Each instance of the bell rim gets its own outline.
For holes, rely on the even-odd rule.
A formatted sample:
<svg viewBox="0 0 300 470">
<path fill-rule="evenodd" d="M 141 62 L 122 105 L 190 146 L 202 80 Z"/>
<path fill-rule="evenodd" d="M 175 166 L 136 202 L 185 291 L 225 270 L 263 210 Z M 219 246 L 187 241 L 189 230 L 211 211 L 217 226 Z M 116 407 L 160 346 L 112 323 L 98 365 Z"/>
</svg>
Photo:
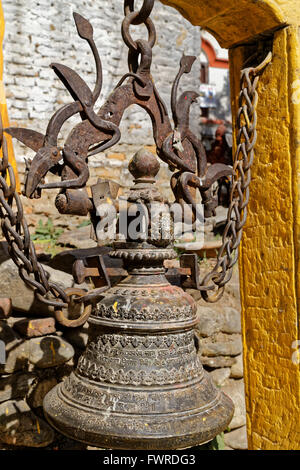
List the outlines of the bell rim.
<svg viewBox="0 0 300 470">
<path fill-rule="evenodd" d="M 234 412 L 234 406 L 232 400 L 223 392 L 219 392 L 213 406 L 190 413 L 183 412 L 169 413 L 169 418 L 173 418 L 173 434 L 143 434 L 138 431 L 134 434 L 128 430 L 124 435 L 112 430 L 110 434 L 106 431 L 101 434 L 101 421 L 99 417 L 105 418 L 105 411 L 96 413 L 91 407 L 86 406 L 86 411 L 81 407 L 76 419 L 76 407 L 67 403 L 60 395 L 60 383 L 46 395 L 43 406 L 45 417 L 51 426 L 67 437 L 101 449 L 138 450 L 179 450 L 205 444 L 210 441 L 227 427 L 232 419 Z M 143 415 L 133 415 L 118 413 L 118 419 L 123 418 L 124 422 L 129 423 L 129 418 L 134 423 L 135 418 L 146 419 Z M 159 418 L 163 420 L 166 416 L 157 414 L 149 414 L 147 418 L 150 424 Z M 195 427 L 193 420 L 199 420 L 198 429 L 188 432 L 188 426 Z M 57 411 L 63 406 L 63 414 Z M 67 414 L 71 418 L 66 420 Z M 213 425 L 209 424 L 213 419 Z M 98 421 L 98 426 L 94 424 Z M 181 426 L 180 434 L 178 430 Z"/>
</svg>

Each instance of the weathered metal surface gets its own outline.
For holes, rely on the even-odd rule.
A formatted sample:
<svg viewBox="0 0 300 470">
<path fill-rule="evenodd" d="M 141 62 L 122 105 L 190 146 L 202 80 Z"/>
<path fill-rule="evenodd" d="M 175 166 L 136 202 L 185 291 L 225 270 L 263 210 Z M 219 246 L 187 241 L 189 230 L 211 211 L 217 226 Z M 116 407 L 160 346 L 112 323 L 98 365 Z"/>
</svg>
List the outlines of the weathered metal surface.
<svg viewBox="0 0 300 470">
<path fill-rule="evenodd" d="M 197 254 L 193 253 L 191 254 L 182 254 L 179 259 L 180 261 L 180 267 L 183 268 L 190 268 L 190 273 L 191 287 L 196 289 L 199 290 L 200 286 L 199 277 L 200 279 L 199 267 L 198 262 L 198 258 Z"/>
<path fill-rule="evenodd" d="M 70 319 L 65 316 L 63 309 L 55 308 L 55 317 L 58 322 L 62 325 L 66 327 L 70 327 L 75 328 L 83 325 L 88 319 L 91 313 L 91 305 L 89 304 L 85 305 L 84 303 L 81 303 L 82 311 L 77 319 Z M 78 288 L 68 288 L 65 292 L 68 296 L 69 300 L 68 305 L 68 310 L 70 311 L 75 310 L 73 309 L 79 306 L 73 303 L 72 303 L 74 295 L 76 299 L 81 299 L 86 295 L 86 291 Z"/>
<path fill-rule="evenodd" d="M 8 161 L 6 143 L 1 127 L 0 138 L 3 154 L 0 171 L 0 204 L 3 232 L 9 244 L 11 256 L 18 266 L 21 278 L 35 290 L 37 298 L 54 307 L 55 317 L 63 326 L 78 327 L 88 320 L 90 324 L 89 344 L 75 372 L 64 382 L 50 392 L 45 399 L 45 412 L 52 425 L 70 437 L 98 446 L 112 448 L 170 449 L 188 447 L 208 441 L 225 428 L 232 418 L 233 403 L 212 385 L 200 363 L 193 329 L 198 322 L 194 300 L 181 289 L 168 282 L 163 262 L 177 256 L 173 249 L 173 228 L 169 214 L 151 218 L 151 203 L 164 201 L 154 184 L 159 166 L 154 156 L 144 150 L 139 151 L 129 165 L 135 183 L 127 198 L 130 207 L 142 203 L 146 209 L 150 224 L 144 238 L 133 239 L 129 234 L 122 243 L 116 244 L 110 256 L 122 259 L 128 276 L 113 287 L 101 256 L 82 260 L 74 264 L 74 277 L 80 283 L 89 277 L 95 288 L 87 292 L 81 289 L 62 290 L 57 284 L 49 282 L 46 271 L 38 261 L 23 213 L 21 201 L 16 191 L 14 175 Z M 256 136 L 256 112 L 258 75 L 270 60 L 270 55 L 259 67 L 245 69 L 242 73 L 240 105 L 238 117 L 238 146 L 233 169 L 220 161 L 209 165 L 202 142 L 189 129 L 190 107 L 197 97 L 196 93 L 187 91 L 177 98 L 178 85 L 184 73 L 190 73 L 195 57 L 183 56 L 172 90 L 171 105 L 174 124 L 173 128 L 165 105 L 159 95 L 151 75 L 152 51 L 156 38 L 155 27 L 149 16 L 154 0 L 144 0 L 141 11 L 135 11 L 133 0 L 125 0 L 125 16 L 122 26 L 122 35 L 129 49 L 128 59 L 129 69 L 97 113 L 93 109 L 102 89 L 102 65 L 93 37 L 93 28 L 82 15 L 74 14 L 78 35 L 89 43 L 95 60 L 97 76 L 94 91 L 90 89 L 77 73 L 64 65 L 52 64 L 53 69 L 74 100 L 57 111 L 50 120 L 45 136 L 37 132 L 11 128 L 8 132 L 36 151 L 33 161 L 28 163 L 25 190 L 26 197 L 40 197 L 42 190 L 49 188 L 61 188 L 55 204 L 61 213 L 90 214 L 92 221 L 99 205 L 108 196 L 112 199 L 118 195 L 119 186 L 100 182 L 92 188 L 92 199 L 82 189 L 89 179 L 88 158 L 114 145 L 120 138 L 119 124 L 126 109 L 134 103 L 140 106 L 150 115 L 158 155 L 172 170 L 171 186 L 177 202 L 191 204 L 194 220 L 197 216 L 195 200 L 196 189 L 200 191 L 206 216 L 213 214 L 216 202 L 212 196 L 211 187 L 214 182 L 232 174 L 233 190 L 227 225 L 215 268 L 200 283 L 196 257 L 186 257 L 181 260 L 181 271 L 188 275 L 207 301 L 217 301 L 230 277 L 237 256 L 231 257 L 239 244 L 246 218 L 251 167 Z M 62 149 L 57 144 L 58 135 L 66 120 L 79 113 L 82 120 L 69 134 Z M 132 25 L 142 23 L 148 28 L 148 39 L 133 40 L 129 30 Z M 61 177 L 60 181 L 45 184 L 44 178 L 49 170 Z M 216 285 L 219 289 L 217 294 L 207 295 Z"/>
<path fill-rule="evenodd" d="M 205 276 L 198 287 L 205 301 L 215 301 L 219 296 L 208 296 L 206 291 L 218 288 L 221 295 L 223 286 L 230 280 L 232 269 L 237 260 L 237 250 L 246 218 L 249 195 L 249 180 L 256 137 L 256 112 L 258 75 L 271 59 L 271 55 L 257 67 L 243 70 L 242 75 L 241 105 L 238 115 L 238 144 L 234 168 L 219 162 L 208 165 L 205 150 L 202 143 L 189 129 L 189 109 L 198 95 L 187 90 L 177 99 L 178 85 L 183 74 L 190 73 L 195 57 L 183 55 L 172 89 L 171 104 L 174 126 L 173 130 L 165 105 L 159 95 L 151 75 L 152 50 L 155 40 L 155 30 L 153 22 L 144 16 L 152 9 L 153 0 L 145 0 L 141 12 L 136 12 L 132 1 L 125 2 L 126 15 L 123 22 L 122 31 L 125 43 L 129 46 L 129 69 L 99 111 L 95 112 L 94 105 L 101 92 L 102 84 L 102 67 L 100 57 L 93 39 L 93 28 L 87 20 L 75 12 L 74 17 L 79 36 L 88 42 L 95 60 L 97 76 L 93 92 L 77 73 L 64 65 L 52 64 L 54 70 L 74 100 L 57 111 L 50 120 L 45 136 L 33 131 L 11 128 L 6 131 L 38 152 L 32 162 L 28 162 L 25 186 L 25 196 L 39 198 L 43 189 L 52 188 L 62 188 L 56 200 L 57 209 L 62 213 L 89 214 L 95 219 L 95 202 L 78 190 L 86 185 L 89 176 L 88 157 L 104 150 L 115 144 L 120 138 L 119 124 L 126 109 L 133 104 L 139 105 L 150 115 L 153 125 L 153 133 L 158 155 L 174 172 L 170 183 L 177 202 L 191 204 L 194 221 L 198 215 L 196 205 L 196 190 L 200 190 L 205 218 L 213 215 L 218 201 L 212 194 L 211 187 L 213 183 L 231 175 L 233 180 L 232 195 L 225 232 L 215 268 Z M 21 276 L 27 284 L 34 288 L 38 299 L 56 307 L 66 307 L 69 301 L 68 296 L 57 286 L 50 286 L 43 268 L 37 264 L 33 246 L 30 242 L 20 200 L 15 193 L 13 173 L 10 188 L 3 177 L 12 171 L 5 159 L 2 164 L 3 176 L 0 181 L 4 196 L 0 200 L 8 215 L 4 224 L 4 232 L 10 245 Z M 58 135 L 65 121 L 79 112 L 83 122 L 75 126 L 67 138 L 63 149 L 58 148 L 57 141 Z M 142 22 L 147 26 L 149 35 L 148 40 L 133 40 L 130 33 L 130 26 Z M 61 181 L 44 184 L 44 178 L 49 170 L 61 177 Z M 16 213 L 11 209 L 15 199 L 17 209 Z M 7 204 L 5 200 L 9 195 L 14 196 Z M 46 294 L 51 294 L 52 298 L 45 299 Z M 12 229 L 18 220 L 17 230 Z"/>
<path fill-rule="evenodd" d="M 90 331 L 87 349 L 80 358 L 75 372 L 46 396 L 44 403 L 44 409 L 47 419 L 54 427 L 68 436 L 102 448 L 125 449 L 181 449 L 209 441 L 217 434 L 226 428 L 232 417 L 233 407 L 232 401 L 212 384 L 199 359 L 194 329 L 198 321 L 195 301 L 179 287 L 169 284 L 165 275 L 164 260 L 176 258 L 177 254 L 173 251 L 172 232 L 166 246 L 157 246 L 157 241 L 116 243 L 110 256 L 123 259 L 128 276 L 116 285 L 107 290 L 104 297 L 93 304 L 92 312 L 89 318 Z M 153 188 L 154 176 L 159 168 L 156 158 L 151 154 L 144 151 L 138 153 L 128 167 L 134 172 L 135 184 L 130 193 L 131 201 L 140 202 L 150 209 L 151 200 L 149 196 L 157 191 Z M 94 262 L 85 267 L 81 260 L 75 264 L 76 277 L 78 281 L 84 281 L 85 277 L 97 275 Z M 197 264 L 194 259 L 182 265 L 192 267 L 195 279 L 199 277 L 194 271 Z M 159 227 L 159 222 L 155 220 L 151 223 Z"/>
<path fill-rule="evenodd" d="M 85 191 L 81 190 L 76 190 L 68 189 L 56 196 L 55 205 L 58 211 L 63 214 L 68 214 L 84 216 L 88 215 L 90 211 L 92 211 L 94 206 L 92 202 Z"/>
<path fill-rule="evenodd" d="M 102 256 L 92 256 L 84 259 L 75 261 L 73 268 L 73 274 L 75 281 L 79 283 L 79 284 L 83 283 L 85 279 L 90 278 L 95 288 L 88 293 L 80 299 L 80 302 L 93 304 L 103 297 L 103 292 L 104 292 L 111 287 L 111 281 L 104 263 Z M 114 273 L 122 277 L 122 270 L 115 269 Z M 111 274 L 113 273 L 111 270 Z"/>
</svg>

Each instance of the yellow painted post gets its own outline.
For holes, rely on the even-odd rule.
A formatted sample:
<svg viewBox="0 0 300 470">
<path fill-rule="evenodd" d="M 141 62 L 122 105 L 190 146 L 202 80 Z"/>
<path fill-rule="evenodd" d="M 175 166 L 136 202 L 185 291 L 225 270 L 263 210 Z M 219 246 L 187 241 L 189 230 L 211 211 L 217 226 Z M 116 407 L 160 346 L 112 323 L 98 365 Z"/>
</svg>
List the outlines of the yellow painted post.
<svg viewBox="0 0 300 470">
<path fill-rule="evenodd" d="M 253 43 L 261 33 L 273 32 L 273 60 L 260 79 L 258 90 L 259 95 L 256 155 L 253 167 L 248 220 L 244 232 L 240 256 L 241 300 L 242 312 L 248 439 L 249 449 L 300 449 L 300 382 L 299 357 L 295 349 L 300 349 L 299 320 L 300 290 L 300 261 L 299 257 L 300 239 L 300 34 L 300 12 L 298 0 L 229 0 L 225 2 L 202 0 L 164 0 L 163 3 L 175 6 L 190 21 L 207 29 L 219 40 L 221 46 L 229 48 L 233 121 L 236 115 L 240 73 L 243 61 L 253 52 Z"/>
<path fill-rule="evenodd" d="M 2 118 L 3 124 L 4 129 L 9 126 L 9 121 L 6 102 L 5 91 L 3 80 L 3 51 L 2 47 L 4 35 L 5 28 L 5 24 L 4 17 L 1 0 L 0 1 L 0 110 Z M 8 151 L 9 161 L 14 169 L 16 180 L 17 190 L 20 191 L 20 187 L 18 175 L 17 167 L 15 159 L 13 145 L 11 136 L 6 134 L 7 143 L 8 147 Z"/>
</svg>

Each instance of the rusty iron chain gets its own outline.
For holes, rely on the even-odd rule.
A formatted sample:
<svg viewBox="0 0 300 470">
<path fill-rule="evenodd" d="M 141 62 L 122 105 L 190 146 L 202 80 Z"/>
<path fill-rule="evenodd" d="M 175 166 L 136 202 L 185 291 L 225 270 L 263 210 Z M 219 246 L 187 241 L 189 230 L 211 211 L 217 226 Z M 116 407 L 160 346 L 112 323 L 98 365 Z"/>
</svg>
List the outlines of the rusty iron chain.
<svg viewBox="0 0 300 470">
<path fill-rule="evenodd" d="M 206 302 L 216 302 L 221 297 L 226 283 L 231 279 L 233 267 L 238 259 L 238 248 L 247 216 L 247 207 L 249 199 L 249 187 L 256 140 L 256 110 L 258 95 L 256 90 L 260 74 L 273 57 L 270 52 L 265 60 L 257 67 L 245 68 L 241 73 L 241 89 L 239 97 L 239 108 L 237 118 L 237 146 L 233 168 L 234 172 L 230 206 L 228 210 L 227 224 L 223 236 L 223 243 L 218 255 L 216 264 L 212 271 L 205 276 L 200 287 L 201 294 Z M 9 247 L 9 253 L 19 270 L 20 276 L 26 284 L 35 290 L 35 296 L 42 302 L 54 307 L 57 320 L 64 324 L 68 323 L 62 314 L 62 308 L 68 308 L 72 301 L 72 297 L 76 297 L 76 301 L 83 302 L 85 291 L 79 292 L 64 291 L 58 284 L 49 281 L 49 277 L 44 268 L 38 261 L 34 245 L 30 238 L 29 230 L 24 216 L 22 202 L 16 190 L 16 183 L 13 169 L 8 160 L 7 142 L 3 134 L 2 119 L 0 125 L 0 147 L 4 156 L 0 164 L 0 208 L 1 226 Z M 134 0 L 125 0 L 125 16 L 122 27 L 122 34 L 125 42 L 129 48 L 129 70 L 134 70 L 137 66 L 141 43 L 145 48 L 146 41 L 133 41 L 129 31 L 130 24 L 145 24 L 149 32 L 148 45 L 149 49 L 153 47 L 155 40 L 155 28 L 149 17 L 155 0 L 145 0 L 140 11 L 134 11 Z M 76 326 L 87 317 L 87 310 L 91 306 L 85 305 L 84 313 L 76 321 Z"/>
<path fill-rule="evenodd" d="M 149 16 L 151 14 L 154 4 L 154 0 L 144 0 L 141 8 L 138 12 L 134 10 L 134 0 L 124 0 L 124 12 L 125 16 L 122 24 L 121 31 L 123 40 L 129 49 L 128 56 L 128 64 L 130 72 L 136 72 L 138 66 L 138 62 L 140 51 L 139 41 L 133 39 L 130 33 L 130 26 L 144 24 L 148 31 L 148 39 L 146 42 L 151 50 L 156 42 L 156 30 L 154 24 Z"/>
<path fill-rule="evenodd" d="M 144 23 L 147 20 L 151 13 L 154 5 L 154 0 L 144 0 L 141 8 L 137 16 L 130 24 L 137 25 Z M 134 0 L 125 0 L 124 3 L 124 12 L 125 16 L 126 16 L 135 11 L 134 8 Z"/>
<path fill-rule="evenodd" d="M 239 99 L 239 106 L 237 114 L 237 126 L 236 149 L 233 167 L 233 178 L 230 205 L 228 209 L 227 220 L 224 232 L 222 238 L 222 245 L 218 253 L 216 264 L 212 270 L 202 280 L 200 289 L 202 297 L 205 301 L 213 303 L 218 301 L 222 297 L 224 290 L 224 286 L 231 280 L 233 268 L 238 259 L 238 248 L 240 244 L 244 227 L 247 217 L 247 208 L 250 194 L 251 170 L 254 158 L 254 150 L 257 138 L 257 132 L 256 128 L 257 120 L 257 114 L 256 110 L 258 99 L 257 87 L 260 75 L 272 59 L 271 51 L 266 57 L 263 62 L 256 67 L 251 67 L 245 68 L 241 71 L 241 75 Z M 214 291 L 213 295 L 209 295 L 210 291 Z"/>
<path fill-rule="evenodd" d="M 30 289 L 34 289 L 35 297 L 40 301 L 55 308 L 55 316 L 58 321 L 66 326 L 78 326 L 85 322 L 90 312 L 90 306 L 85 306 L 83 314 L 77 319 L 73 321 L 66 319 L 62 313 L 62 309 L 68 308 L 71 301 L 71 297 L 75 295 L 79 298 L 86 292 L 79 289 L 68 289 L 64 290 L 56 283 L 49 280 L 49 275 L 38 261 L 34 245 L 30 237 L 29 229 L 26 220 L 21 199 L 16 189 L 16 182 L 13 168 L 8 159 L 8 150 L 6 138 L 3 134 L 3 128 L 2 117 L 0 113 L 0 149 L 2 152 L 2 158 L 0 162 L 0 214 L 2 231 L 7 241 L 9 254 L 12 259 L 18 268 L 20 277 Z"/>
<path fill-rule="evenodd" d="M 38 300 L 54 308 L 57 321 L 66 326 L 78 326 L 84 323 L 89 315 L 92 306 L 86 305 L 83 312 L 78 319 L 71 321 L 64 317 L 62 310 L 70 307 L 74 297 L 79 303 L 86 292 L 79 289 L 68 289 L 64 290 L 56 283 L 49 281 L 49 275 L 38 261 L 34 245 L 31 239 L 20 196 L 16 190 L 16 182 L 13 169 L 8 160 L 7 142 L 3 132 L 2 116 L 0 116 L 0 147 L 3 157 L 0 163 L 0 207 L 1 227 L 8 244 L 9 254 L 18 268 L 20 276 L 27 286 L 33 289 Z M 154 5 L 154 0 L 144 0 L 140 11 L 134 11 L 134 0 L 125 0 L 124 7 L 125 16 L 122 26 L 122 34 L 125 42 L 129 48 L 129 62 L 131 70 L 137 65 L 140 52 L 138 43 L 132 39 L 129 30 L 130 26 L 144 23 L 148 31 L 148 44 L 152 48 L 156 39 L 155 26 L 149 17 Z"/>
<path fill-rule="evenodd" d="M 1 227 L 4 235 L 8 243 L 8 248 L 10 256 L 18 267 L 20 276 L 26 284 L 35 290 L 35 294 L 38 299 L 47 304 L 56 307 L 62 308 L 67 306 L 68 302 L 68 297 L 58 284 L 48 281 L 49 276 L 38 261 L 34 245 L 31 239 L 27 223 L 24 215 L 23 206 L 19 195 L 16 190 L 16 184 L 14 172 L 12 167 L 8 160 L 8 151 L 6 138 L 3 134 L 3 129 L 2 118 L 0 115 L 0 147 L 2 151 L 0 186 L 0 207 Z M 50 293 L 54 296 L 55 300 L 51 300 L 43 297 Z"/>
</svg>

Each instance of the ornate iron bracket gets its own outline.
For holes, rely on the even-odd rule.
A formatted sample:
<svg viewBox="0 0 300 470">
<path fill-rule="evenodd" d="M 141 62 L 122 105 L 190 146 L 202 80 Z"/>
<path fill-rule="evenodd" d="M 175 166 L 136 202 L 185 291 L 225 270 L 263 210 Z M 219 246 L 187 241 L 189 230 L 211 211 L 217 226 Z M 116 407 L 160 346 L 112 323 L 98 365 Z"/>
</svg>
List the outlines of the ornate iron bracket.
<svg viewBox="0 0 300 470">
<path fill-rule="evenodd" d="M 41 197 L 42 190 L 57 188 L 61 190 L 55 201 L 58 211 L 63 214 L 93 215 L 95 205 L 85 192 L 80 189 L 85 187 L 89 178 L 88 158 L 110 148 L 120 140 L 119 126 L 125 110 L 133 104 L 139 105 L 147 112 L 152 121 L 157 154 L 172 169 L 171 186 L 176 200 L 180 205 L 191 204 L 194 220 L 197 216 L 195 193 L 199 190 L 205 210 L 205 217 L 214 213 L 214 204 L 211 197 L 211 187 L 214 182 L 226 176 L 233 178 L 233 188 L 227 224 L 216 266 L 200 283 L 195 261 L 190 264 L 194 284 L 207 302 L 218 299 L 231 276 L 232 268 L 237 259 L 237 254 L 231 259 L 239 244 L 246 215 L 246 210 L 249 194 L 249 182 L 244 176 L 250 173 L 256 136 L 256 112 L 258 75 L 271 60 L 270 55 L 257 67 L 243 70 L 238 121 L 239 130 L 237 151 L 233 168 L 222 163 L 208 164 L 203 143 L 190 131 L 189 120 L 190 110 L 198 95 L 191 91 L 185 91 L 178 98 L 178 86 L 183 75 L 191 71 L 195 57 L 183 55 L 171 92 L 171 106 L 174 128 L 168 115 L 167 109 L 158 92 L 151 76 L 152 51 L 156 38 L 155 26 L 149 16 L 155 0 L 144 0 L 141 11 L 134 11 L 134 1 L 125 0 L 125 17 L 122 24 L 122 36 L 129 49 L 128 56 L 129 71 L 122 78 L 101 108 L 96 113 L 95 108 L 102 89 L 102 66 L 100 56 L 93 38 L 93 28 L 88 20 L 74 12 L 74 18 L 78 35 L 89 44 L 95 61 L 96 73 L 95 86 L 93 92 L 75 70 L 60 64 L 51 64 L 52 68 L 74 100 L 56 111 L 50 120 L 45 135 L 32 130 L 11 127 L 5 131 L 37 152 L 32 162 L 28 162 L 24 194 L 31 199 Z M 10 254 L 18 266 L 22 279 L 34 289 L 38 298 L 60 310 L 68 306 L 71 294 L 64 292 L 57 285 L 48 283 L 46 272 L 38 262 L 23 213 L 21 201 L 15 190 L 13 173 L 4 157 L 1 181 L 2 228 L 10 246 Z M 72 294 L 76 301 L 85 305 L 87 309 L 91 301 L 99 296 L 110 284 L 102 262 L 100 262 L 99 276 L 103 276 L 105 285 L 88 293 Z M 58 145 L 58 136 L 64 123 L 75 114 L 79 114 L 82 122 L 74 127 L 66 139 L 62 149 Z M 130 31 L 130 26 L 145 23 L 148 33 L 148 39 L 133 40 Z M 45 184 L 44 179 L 49 171 L 60 177 L 60 181 Z M 216 288 L 220 291 L 216 295 L 208 296 L 208 292 Z M 80 321 L 75 321 L 74 326 L 86 320 L 86 311 Z M 11 186 L 6 183 L 7 172 L 10 176 Z M 5 156 L 5 137 L 1 139 Z M 63 317 L 59 313 L 57 320 L 64 323 Z M 13 203 L 17 208 L 16 214 L 12 209 Z M 75 271 L 77 277 L 79 267 Z"/>
</svg>

